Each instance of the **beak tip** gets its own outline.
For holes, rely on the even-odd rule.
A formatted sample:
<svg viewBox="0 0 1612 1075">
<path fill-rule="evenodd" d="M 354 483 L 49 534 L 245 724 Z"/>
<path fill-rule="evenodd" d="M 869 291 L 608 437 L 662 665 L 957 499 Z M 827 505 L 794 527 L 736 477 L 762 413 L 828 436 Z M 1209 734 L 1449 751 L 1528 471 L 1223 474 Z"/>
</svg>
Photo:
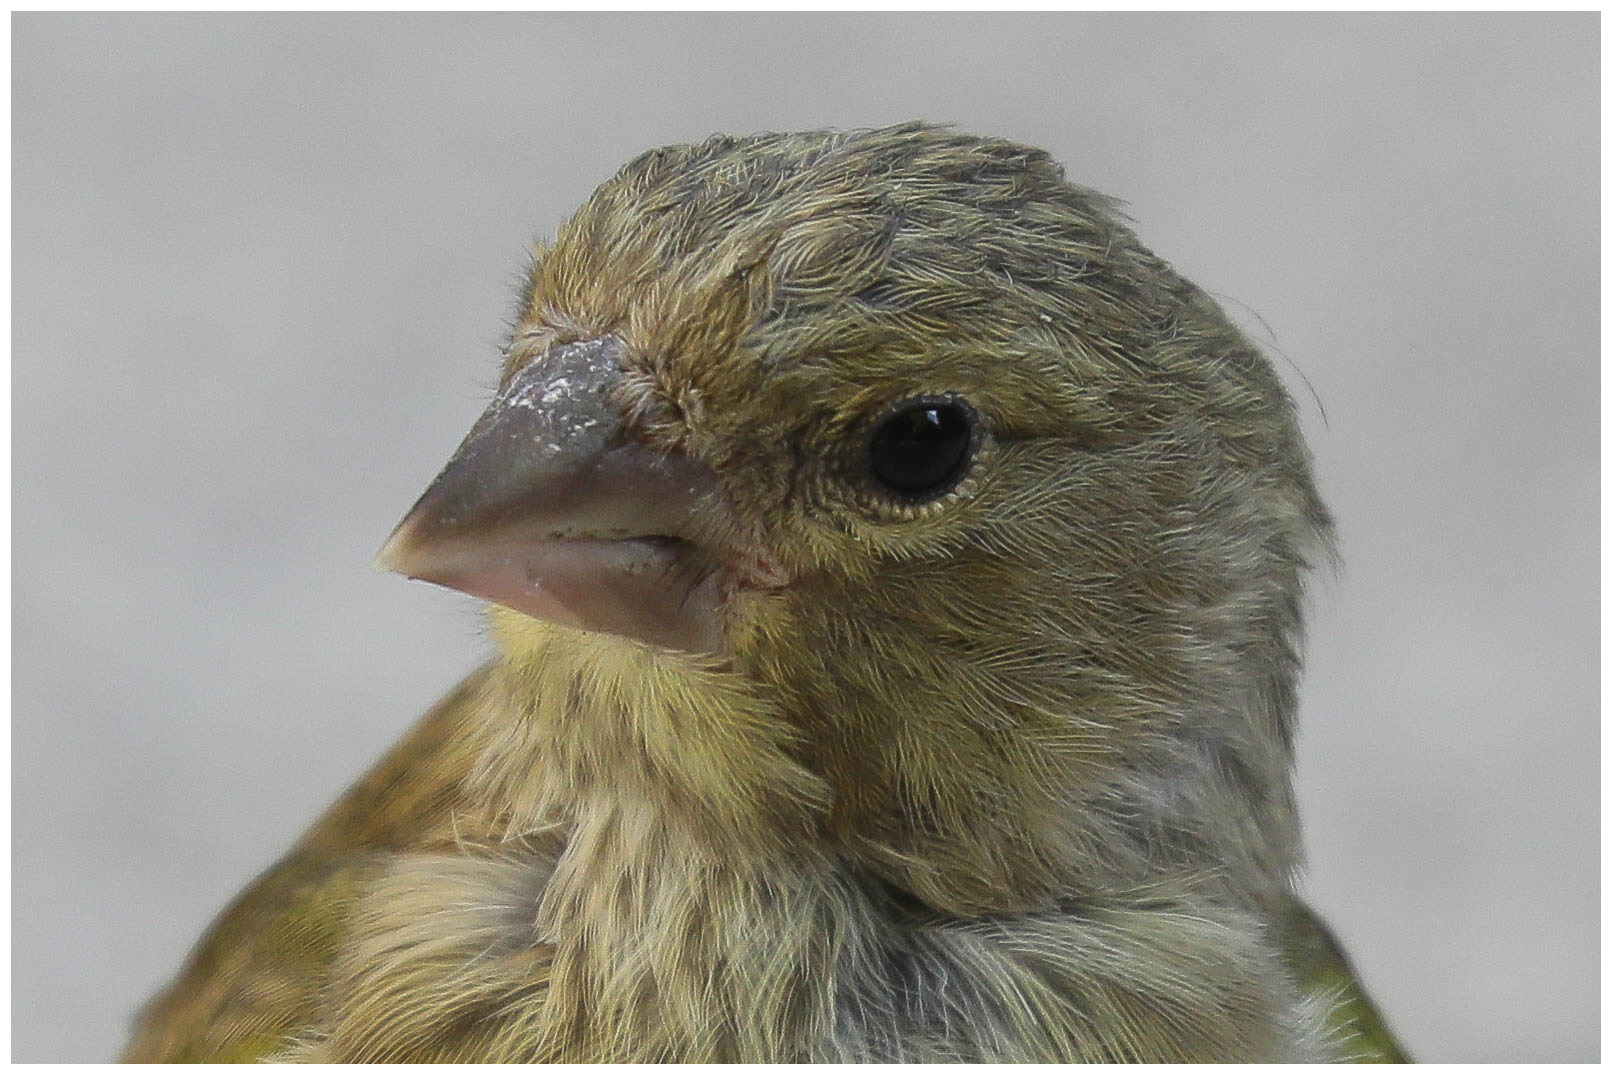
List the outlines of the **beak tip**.
<svg viewBox="0 0 1612 1075">
<path fill-rule="evenodd" d="M 373 570 L 384 573 L 395 573 L 409 575 L 409 542 L 406 526 L 400 525 L 390 536 L 377 553 L 371 565 Z"/>
</svg>

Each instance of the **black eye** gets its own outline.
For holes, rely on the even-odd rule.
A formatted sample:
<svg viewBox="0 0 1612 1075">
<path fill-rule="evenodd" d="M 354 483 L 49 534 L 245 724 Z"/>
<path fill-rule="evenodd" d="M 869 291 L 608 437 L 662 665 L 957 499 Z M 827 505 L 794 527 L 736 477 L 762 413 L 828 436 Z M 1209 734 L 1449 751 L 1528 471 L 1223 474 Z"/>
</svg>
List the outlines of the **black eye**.
<svg viewBox="0 0 1612 1075">
<path fill-rule="evenodd" d="M 909 502 L 936 499 L 953 489 L 968 469 L 976 424 L 972 410 L 960 400 L 947 398 L 922 398 L 901 403 L 874 429 L 869 446 L 869 466 L 874 479 L 888 491 Z"/>
</svg>

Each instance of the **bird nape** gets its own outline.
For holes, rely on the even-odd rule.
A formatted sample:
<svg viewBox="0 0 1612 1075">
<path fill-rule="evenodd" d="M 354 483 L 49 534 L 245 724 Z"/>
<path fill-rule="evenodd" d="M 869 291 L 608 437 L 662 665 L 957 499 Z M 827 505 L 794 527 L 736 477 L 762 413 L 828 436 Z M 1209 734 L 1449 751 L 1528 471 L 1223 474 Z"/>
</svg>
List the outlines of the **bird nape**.
<svg viewBox="0 0 1612 1075">
<path fill-rule="evenodd" d="M 1291 777 L 1304 576 L 1330 556 L 1331 530 L 1290 401 L 1270 365 L 1207 297 L 1139 243 L 1108 198 L 1071 184 L 1042 150 L 910 123 L 883 129 L 724 137 L 645 153 L 608 180 L 533 258 L 494 401 L 382 551 L 383 566 L 488 599 L 497 651 L 220 916 L 171 987 L 142 1012 L 129 1059 L 368 1061 L 1263 1061 L 1401 1058 L 1334 941 L 1292 890 L 1301 854 Z"/>
</svg>

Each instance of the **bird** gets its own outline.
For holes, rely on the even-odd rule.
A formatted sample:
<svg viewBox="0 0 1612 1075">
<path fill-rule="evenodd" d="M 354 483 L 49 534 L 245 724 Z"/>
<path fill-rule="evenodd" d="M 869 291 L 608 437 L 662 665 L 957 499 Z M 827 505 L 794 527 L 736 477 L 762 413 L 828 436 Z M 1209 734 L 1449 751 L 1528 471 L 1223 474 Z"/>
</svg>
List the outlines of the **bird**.
<svg viewBox="0 0 1612 1075">
<path fill-rule="evenodd" d="M 494 652 L 218 917 L 171 985 L 139 1014 L 125 1060 L 616 1062 L 1100 1062 L 1405 1060 L 1334 936 L 1297 893 L 1302 851 L 1292 778 L 1306 588 L 1337 551 L 1293 403 L 1270 362 L 1210 297 L 1141 243 L 1119 202 L 1074 183 L 1046 150 L 921 121 L 883 127 L 713 137 L 638 155 L 531 254 L 492 402 L 381 550 L 378 566 L 486 600 Z"/>
</svg>

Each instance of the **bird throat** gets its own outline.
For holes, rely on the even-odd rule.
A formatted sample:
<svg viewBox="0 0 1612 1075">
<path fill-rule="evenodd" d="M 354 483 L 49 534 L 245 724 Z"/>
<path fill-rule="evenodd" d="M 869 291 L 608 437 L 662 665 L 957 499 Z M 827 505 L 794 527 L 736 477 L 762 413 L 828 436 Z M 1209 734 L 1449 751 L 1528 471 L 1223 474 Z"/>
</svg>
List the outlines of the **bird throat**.
<svg viewBox="0 0 1612 1075">
<path fill-rule="evenodd" d="M 545 1060 L 729 1062 L 765 1057 L 807 1060 L 831 1017 L 834 967 L 860 897 L 839 868 L 813 849 L 808 833 L 824 809 L 825 787 L 790 756 L 785 726 L 733 675 L 706 659 L 499 613 L 494 620 L 503 647 L 520 655 L 501 664 L 488 681 L 478 762 L 468 782 L 474 796 L 500 812 L 505 842 L 555 846 L 554 868 L 537 905 L 537 936 L 552 948 L 542 1037 Z"/>
</svg>

